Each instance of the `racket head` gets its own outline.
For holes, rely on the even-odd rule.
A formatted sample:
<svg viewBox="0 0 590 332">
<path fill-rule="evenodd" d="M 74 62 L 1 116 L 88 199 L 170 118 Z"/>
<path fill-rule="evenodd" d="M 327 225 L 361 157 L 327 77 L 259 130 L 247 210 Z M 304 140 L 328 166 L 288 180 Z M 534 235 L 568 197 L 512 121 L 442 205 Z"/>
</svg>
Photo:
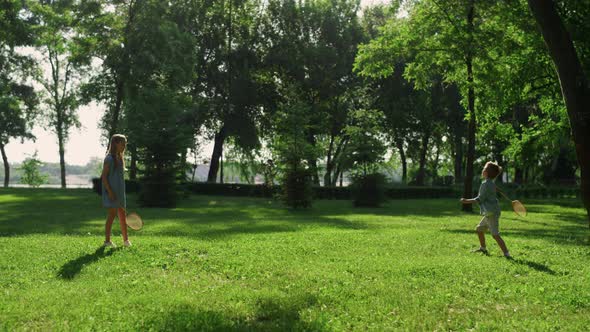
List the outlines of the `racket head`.
<svg viewBox="0 0 590 332">
<path fill-rule="evenodd" d="M 134 230 L 140 230 L 143 226 L 143 221 L 140 216 L 136 213 L 130 213 L 130 214 L 126 216 L 126 222 L 127 226 Z"/>
<path fill-rule="evenodd" d="M 525 207 L 520 201 L 516 200 L 512 201 L 512 206 L 513 210 L 517 215 L 522 217 L 526 217 L 527 213 L 527 211 Z"/>
</svg>

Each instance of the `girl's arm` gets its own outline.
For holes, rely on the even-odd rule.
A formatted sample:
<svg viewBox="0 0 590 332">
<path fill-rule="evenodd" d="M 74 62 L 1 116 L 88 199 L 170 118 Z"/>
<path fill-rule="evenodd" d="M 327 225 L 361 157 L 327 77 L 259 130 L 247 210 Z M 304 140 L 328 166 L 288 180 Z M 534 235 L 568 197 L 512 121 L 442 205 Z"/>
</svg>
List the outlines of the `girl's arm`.
<svg viewBox="0 0 590 332">
<path fill-rule="evenodd" d="M 109 198 L 112 198 L 113 197 L 113 193 L 109 183 L 108 180 L 108 176 L 110 168 L 110 165 L 108 161 L 105 161 L 104 166 L 103 164 L 103 169 L 101 177 L 103 186 L 107 192 L 109 196 Z"/>
</svg>

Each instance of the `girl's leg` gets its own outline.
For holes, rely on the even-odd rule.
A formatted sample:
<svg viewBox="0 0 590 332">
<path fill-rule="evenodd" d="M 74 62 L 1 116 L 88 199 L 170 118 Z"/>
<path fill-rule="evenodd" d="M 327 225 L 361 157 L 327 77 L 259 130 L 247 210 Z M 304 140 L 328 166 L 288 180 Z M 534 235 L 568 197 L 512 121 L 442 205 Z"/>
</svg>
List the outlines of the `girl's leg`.
<svg viewBox="0 0 590 332">
<path fill-rule="evenodd" d="M 109 208 L 108 211 L 105 227 L 105 242 L 110 242 L 111 232 L 113 222 L 116 215 L 116 209 L 114 208 Z"/>
<path fill-rule="evenodd" d="M 120 208 L 118 208 L 118 215 L 120 223 L 122 234 L 123 240 L 126 241 L 128 240 L 127 226 L 126 221 L 126 214 L 124 209 Z"/>
<path fill-rule="evenodd" d="M 504 241 L 499 234 L 497 235 L 493 235 L 493 237 L 496 241 L 500 247 L 504 254 L 508 253 L 508 250 Z"/>
</svg>

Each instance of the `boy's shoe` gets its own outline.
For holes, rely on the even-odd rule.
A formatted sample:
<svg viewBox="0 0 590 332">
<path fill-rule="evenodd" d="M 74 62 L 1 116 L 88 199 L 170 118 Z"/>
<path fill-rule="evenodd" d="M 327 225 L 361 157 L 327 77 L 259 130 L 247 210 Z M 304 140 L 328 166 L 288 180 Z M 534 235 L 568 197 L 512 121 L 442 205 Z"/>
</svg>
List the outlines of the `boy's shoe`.
<svg viewBox="0 0 590 332">
<path fill-rule="evenodd" d="M 504 253 L 504 256 L 505 258 L 510 260 L 513 259 L 513 258 L 509 252 L 505 252 L 507 253 Z"/>
<path fill-rule="evenodd" d="M 124 240 L 124 245 L 125 247 L 129 247 L 132 246 L 132 245 L 129 240 L 125 241 Z"/>
<path fill-rule="evenodd" d="M 109 241 L 107 242 L 106 240 L 103 244 L 104 247 L 111 248 L 116 248 L 116 246 L 113 242 Z"/>
<path fill-rule="evenodd" d="M 487 250 L 488 249 L 483 248 L 479 248 L 471 251 L 473 252 L 471 253 L 482 253 L 486 255 L 488 255 L 489 254 Z"/>
</svg>

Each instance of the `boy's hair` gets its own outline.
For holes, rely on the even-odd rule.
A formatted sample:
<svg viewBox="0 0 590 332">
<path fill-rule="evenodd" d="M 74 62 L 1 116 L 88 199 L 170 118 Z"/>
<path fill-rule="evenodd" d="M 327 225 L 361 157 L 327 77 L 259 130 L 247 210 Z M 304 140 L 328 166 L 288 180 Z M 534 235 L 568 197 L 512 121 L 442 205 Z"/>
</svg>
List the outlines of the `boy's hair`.
<svg viewBox="0 0 590 332">
<path fill-rule="evenodd" d="M 495 179 L 502 171 L 502 167 L 500 166 L 496 163 L 490 161 L 485 164 L 484 168 L 487 172 L 488 177 L 492 179 Z"/>
</svg>

